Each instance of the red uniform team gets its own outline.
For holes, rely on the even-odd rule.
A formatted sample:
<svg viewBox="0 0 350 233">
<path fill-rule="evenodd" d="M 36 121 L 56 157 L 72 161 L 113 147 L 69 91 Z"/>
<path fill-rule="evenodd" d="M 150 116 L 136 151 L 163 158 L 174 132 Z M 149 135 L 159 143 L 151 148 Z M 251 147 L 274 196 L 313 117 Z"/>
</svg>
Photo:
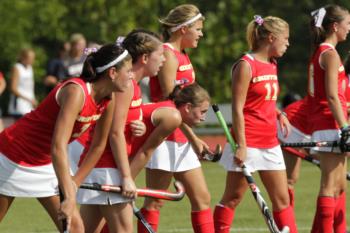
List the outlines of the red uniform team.
<svg viewBox="0 0 350 233">
<path fill-rule="evenodd" d="M 210 196 L 199 161 L 202 154 L 211 152 L 207 144 L 198 138 L 191 128 L 204 120 L 210 101 L 208 93 L 196 83 L 193 67 L 185 49 L 196 48 L 201 37 L 204 18 L 194 5 L 184 4 L 173 9 L 161 22 L 164 27 L 164 45 L 156 34 L 145 30 L 135 30 L 113 45 L 106 45 L 87 57 L 81 77 L 72 78 L 56 87 L 38 107 L 0 134 L 0 221 L 5 215 L 15 197 L 35 197 L 42 203 L 61 232 L 64 228 L 59 220 L 66 219 L 71 232 L 133 232 L 132 203 L 136 194 L 135 177 L 146 166 L 146 183 L 149 188 L 167 189 L 173 176 L 184 184 L 191 206 L 192 229 L 197 233 L 229 232 L 234 216 L 235 209 L 241 201 L 248 186 L 242 173 L 241 165 L 245 165 L 250 172 L 258 171 L 272 203 L 273 217 L 279 229 L 288 226 L 291 233 L 298 232 L 294 215 L 294 193 L 293 188 L 300 165 L 292 153 L 314 153 L 320 161 L 322 174 L 321 185 L 312 232 L 329 232 L 342 233 L 346 232 L 345 205 L 346 182 L 345 178 L 347 142 L 350 137 L 345 90 L 349 85 L 341 60 L 335 49 L 337 43 L 345 40 L 350 28 L 350 16 L 348 10 L 335 5 L 329 5 L 312 12 L 314 50 L 309 65 L 308 94 L 305 98 L 290 105 L 282 112 L 276 106 L 279 89 L 276 58 L 282 57 L 289 45 L 289 25 L 282 19 L 271 16 L 263 18 L 257 15 L 247 26 L 247 39 L 251 51 L 234 64 L 232 71 L 232 134 L 238 146 L 234 152 L 227 143 L 220 162 L 227 172 L 226 188 L 212 216 L 210 205 Z M 314 147 L 308 152 L 287 148 L 284 159 L 279 142 L 339 141 L 341 146 L 336 148 Z M 141 211 L 154 230 L 158 230 L 160 209 L 164 203 L 160 200 L 146 198 Z M 76 196 L 76 189 L 82 182 L 121 185 L 123 190 L 122 195 L 114 195 L 104 192 L 80 189 Z M 145 76 L 150 76 L 150 91 L 152 103 L 143 105 L 141 90 L 138 83 Z M 69 147 L 79 146 L 72 160 L 68 162 L 68 144 L 75 140 Z M 138 232 L 148 232 L 139 221 Z M 80 215 L 76 208 L 76 199 L 81 204 Z M 63 202 L 59 203 L 58 186 L 62 194 Z M 72 178 L 68 164 L 72 162 Z"/>
</svg>

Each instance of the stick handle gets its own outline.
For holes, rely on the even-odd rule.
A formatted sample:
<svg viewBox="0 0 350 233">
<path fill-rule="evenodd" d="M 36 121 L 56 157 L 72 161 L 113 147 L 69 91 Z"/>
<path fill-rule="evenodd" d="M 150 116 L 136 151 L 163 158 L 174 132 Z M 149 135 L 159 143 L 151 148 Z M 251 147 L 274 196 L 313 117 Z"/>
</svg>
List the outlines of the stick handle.
<svg viewBox="0 0 350 233">
<path fill-rule="evenodd" d="M 212 108 L 218 119 L 220 124 L 224 130 L 224 132 L 233 152 L 235 152 L 237 147 L 229 130 L 225 120 L 217 105 L 213 103 Z"/>
<path fill-rule="evenodd" d="M 63 233 L 69 233 L 68 229 L 67 228 L 67 219 L 65 218 L 61 220 L 62 222 L 62 227 Z M 60 188 L 59 189 L 59 194 L 60 202 L 62 203 L 64 200 L 64 196 Z"/>
<path fill-rule="evenodd" d="M 150 233 L 155 233 L 155 232 L 151 226 L 146 220 L 141 212 L 137 207 L 134 202 L 132 204 L 133 208 L 133 212 L 134 214 L 147 230 Z"/>
<path fill-rule="evenodd" d="M 280 146 L 283 147 L 334 147 L 339 146 L 339 145 L 338 141 L 326 141 L 322 142 L 305 142 L 287 143 L 281 143 Z"/>
</svg>

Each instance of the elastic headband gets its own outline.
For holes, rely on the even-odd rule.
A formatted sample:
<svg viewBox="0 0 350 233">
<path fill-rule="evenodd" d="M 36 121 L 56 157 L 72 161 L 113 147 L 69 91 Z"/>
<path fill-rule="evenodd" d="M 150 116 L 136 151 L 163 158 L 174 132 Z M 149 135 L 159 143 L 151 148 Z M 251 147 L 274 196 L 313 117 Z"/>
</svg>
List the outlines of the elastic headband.
<svg viewBox="0 0 350 233">
<path fill-rule="evenodd" d="M 121 61 L 128 55 L 128 51 L 127 50 L 123 50 L 125 51 L 116 58 L 116 59 L 105 65 L 100 67 L 96 67 L 97 74 L 98 73 L 100 73 L 111 67 L 115 65 Z"/>
<path fill-rule="evenodd" d="M 313 16 L 315 23 L 315 27 L 321 28 L 322 26 L 323 20 L 326 14 L 326 12 L 325 8 L 322 7 L 322 8 L 316 10 L 311 12 L 311 16 Z"/>
<path fill-rule="evenodd" d="M 185 22 L 174 27 L 170 28 L 170 32 L 174 32 L 181 28 L 181 27 L 186 26 L 193 23 L 194 22 L 202 17 L 202 14 L 200 13 L 198 14 L 192 18 Z"/>
</svg>

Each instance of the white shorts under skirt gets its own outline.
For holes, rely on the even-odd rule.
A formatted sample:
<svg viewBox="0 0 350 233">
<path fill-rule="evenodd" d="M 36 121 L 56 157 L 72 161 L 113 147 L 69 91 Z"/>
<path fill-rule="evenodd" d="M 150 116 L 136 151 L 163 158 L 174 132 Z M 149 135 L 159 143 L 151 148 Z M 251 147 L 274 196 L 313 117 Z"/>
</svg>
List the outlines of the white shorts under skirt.
<svg viewBox="0 0 350 233">
<path fill-rule="evenodd" d="M 108 192 L 98 191 L 86 189 L 79 189 L 77 195 L 77 202 L 80 204 L 88 204 L 105 205 L 109 205 L 121 203 L 131 202 L 132 200 L 124 197 L 120 194 Z M 117 186 L 121 185 L 121 179 L 120 174 L 118 170 L 114 168 L 94 168 L 87 177 L 84 182 L 87 183 L 93 183 L 113 185 Z"/>
<path fill-rule="evenodd" d="M 0 194 L 13 197 L 32 197 L 36 198 L 43 197 L 48 197 L 58 195 L 58 181 L 52 165 L 50 164 L 42 166 L 38 166 L 28 167 L 19 165 L 10 160 L 4 155 L 0 152 Z"/>
<path fill-rule="evenodd" d="M 291 131 L 288 136 L 288 137 L 285 138 L 283 134 L 281 129 L 280 124 L 277 124 L 278 128 L 278 139 L 281 141 L 279 142 L 288 143 L 307 142 L 311 142 L 311 135 L 309 135 L 305 134 L 293 126 L 291 124 Z"/>
<path fill-rule="evenodd" d="M 200 162 L 197 156 L 189 142 L 185 143 L 179 143 L 171 141 L 164 141 L 157 147 L 152 156 L 146 167 L 152 169 L 158 169 L 167 171 L 172 172 L 180 172 L 190 170 L 197 168 L 201 166 Z"/>
<path fill-rule="evenodd" d="M 330 130 L 321 130 L 313 132 L 312 136 L 312 140 L 313 142 L 326 141 L 337 141 L 340 139 L 340 135 L 341 131 L 340 130 L 332 129 Z M 313 147 L 311 150 L 311 154 L 315 154 L 318 152 L 326 152 L 341 153 L 341 152 L 339 147 Z"/>
<path fill-rule="evenodd" d="M 282 152 L 280 146 L 278 146 L 268 149 L 247 148 L 247 157 L 244 163 L 249 171 L 251 172 L 267 170 L 284 170 L 286 169 Z M 223 153 L 222 157 L 219 162 L 227 171 L 236 171 L 238 172 L 242 170 L 237 164 L 233 162 L 233 154 L 230 145 L 226 143 Z"/>
<path fill-rule="evenodd" d="M 71 170 L 72 174 L 75 174 L 78 168 L 78 164 L 80 159 L 80 157 L 84 149 L 84 146 L 77 140 L 75 140 L 68 145 L 68 154 Z"/>
</svg>

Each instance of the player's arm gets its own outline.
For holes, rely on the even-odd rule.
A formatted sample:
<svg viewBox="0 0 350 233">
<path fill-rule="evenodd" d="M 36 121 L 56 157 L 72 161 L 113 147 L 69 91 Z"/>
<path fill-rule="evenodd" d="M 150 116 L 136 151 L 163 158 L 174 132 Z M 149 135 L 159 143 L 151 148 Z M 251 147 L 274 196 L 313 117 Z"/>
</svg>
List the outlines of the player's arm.
<svg viewBox="0 0 350 233">
<path fill-rule="evenodd" d="M 129 196 L 133 196 L 135 194 L 136 188 L 131 174 L 128 157 L 126 145 L 126 141 L 124 132 L 128 114 L 130 105 L 134 91 L 133 92 L 134 87 L 131 84 L 128 89 L 124 92 L 115 92 L 115 98 L 116 103 L 115 105 L 113 117 L 111 130 L 109 136 L 109 141 L 113 155 L 122 179 L 122 185 L 123 195 Z"/>
<path fill-rule="evenodd" d="M 178 61 L 174 53 L 170 50 L 166 49 L 164 52 L 165 61 L 158 74 L 158 78 L 160 86 L 162 93 L 162 99 L 164 100 L 168 98 L 168 96 L 172 93 L 175 86 L 176 77 L 177 73 L 178 65 Z"/>
<path fill-rule="evenodd" d="M 72 134 L 74 124 L 77 117 L 82 108 L 84 100 L 84 94 L 82 88 L 75 84 L 68 84 L 61 89 L 57 99 L 60 109 L 55 125 L 52 140 L 51 148 L 52 162 L 60 187 L 65 199 L 62 205 L 62 211 L 68 220 L 72 214 L 76 204 L 76 191 L 71 178 L 67 149 L 69 140 Z"/>
<path fill-rule="evenodd" d="M 327 98 L 328 103 L 334 117 L 340 127 L 341 127 L 347 124 L 347 122 L 343 112 L 341 103 L 338 96 L 338 77 L 340 64 L 340 60 L 339 56 L 335 50 L 329 50 L 321 55 L 321 64 L 325 71 L 325 86 Z"/>
<path fill-rule="evenodd" d="M 114 102 L 114 97 L 112 94 L 112 98 L 106 109 L 100 118 L 97 122 L 93 133 L 93 137 L 91 145 L 85 157 L 74 176 L 74 180 L 78 186 L 83 182 L 86 177 L 95 166 L 99 160 L 102 154 L 105 149 L 111 125 L 115 101 Z"/>
<path fill-rule="evenodd" d="M 252 75 L 250 65 L 245 61 L 240 61 L 235 67 L 232 72 L 232 127 L 238 147 L 235 156 L 235 163 L 241 164 L 245 160 L 246 154 L 246 147 L 247 149 L 245 134 L 245 121 L 244 117 L 243 110 L 245 103 L 247 94 Z"/>
</svg>

